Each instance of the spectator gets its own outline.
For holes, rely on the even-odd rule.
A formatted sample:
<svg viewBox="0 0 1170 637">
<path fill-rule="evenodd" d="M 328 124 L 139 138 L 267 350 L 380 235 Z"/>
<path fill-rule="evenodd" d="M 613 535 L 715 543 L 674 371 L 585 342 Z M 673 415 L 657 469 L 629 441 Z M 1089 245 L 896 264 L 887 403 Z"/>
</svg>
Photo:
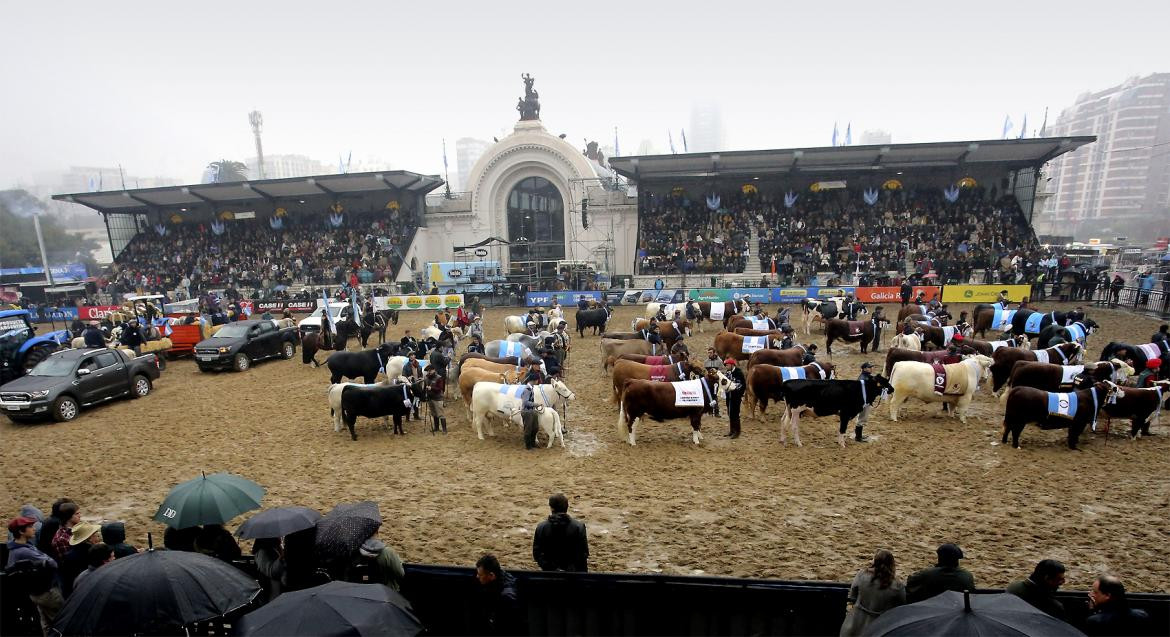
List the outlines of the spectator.
<svg viewBox="0 0 1170 637">
<path fill-rule="evenodd" d="M 64 514 L 61 509 L 64 504 L 72 501 L 67 498 L 61 498 L 53 503 L 50 515 L 44 522 L 36 538 L 36 545 L 39 550 L 59 562 L 61 557 L 54 544 L 57 533 L 65 522 L 72 518 L 72 513 Z M 66 538 L 65 546 L 68 546 Z"/>
<path fill-rule="evenodd" d="M 282 593 L 286 584 L 286 578 L 287 570 L 280 538 L 260 538 L 254 542 L 252 551 L 257 569 L 261 577 L 261 582 L 267 593 L 267 599 L 271 601 Z"/>
<path fill-rule="evenodd" d="M 703 361 L 703 367 L 706 369 L 714 369 L 720 371 L 723 369 L 723 362 L 719 357 L 713 347 L 707 347 L 707 359 Z"/>
<path fill-rule="evenodd" d="M 551 512 L 548 519 L 539 523 L 534 534 L 533 547 L 533 558 L 543 571 L 567 571 L 586 572 L 589 550 L 586 526 L 583 522 L 574 519 L 568 514 L 569 502 L 567 497 L 560 492 L 549 497 L 549 505 Z"/>
<path fill-rule="evenodd" d="M 83 579 L 102 566 L 114 559 L 114 552 L 112 548 L 103 542 L 97 542 L 89 547 L 87 554 L 87 558 L 88 568 L 77 575 L 73 585 L 75 590 L 79 586 Z"/>
<path fill-rule="evenodd" d="M 913 603 L 933 597 L 945 591 L 972 591 L 976 588 L 973 574 L 959 566 L 959 560 L 965 557 L 959 545 L 949 543 L 938 546 L 936 566 L 913 573 L 906 582 L 907 602 Z"/>
<path fill-rule="evenodd" d="M 1120 579 L 1112 575 L 1100 575 L 1094 581 L 1092 589 L 1089 594 L 1089 604 L 1091 613 L 1084 623 L 1085 633 L 1093 637 L 1106 637 L 1150 634 L 1150 617 L 1144 610 L 1130 608 L 1126 595 L 1126 590 Z"/>
<path fill-rule="evenodd" d="M 1063 605 L 1054 595 L 1065 581 L 1066 568 L 1061 562 L 1050 559 L 1044 559 L 1039 562 L 1030 576 L 1026 579 L 1013 582 L 1006 588 L 1006 592 L 1014 594 L 1045 613 L 1062 620 L 1066 617 Z"/>
<path fill-rule="evenodd" d="M 1163 324 L 1159 326 L 1158 331 L 1151 336 L 1151 343 L 1160 343 L 1163 349 L 1170 347 L 1170 324 Z"/>
<path fill-rule="evenodd" d="M 20 512 L 18 517 L 31 518 L 35 521 L 34 526 L 34 533 L 33 546 L 36 546 L 36 537 L 39 535 L 44 523 L 44 514 L 36 507 L 30 504 L 26 504 L 21 507 Z M 10 530 L 8 534 L 7 541 L 12 542 L 15 538 L 15 534 Z"/>
<path fill-rule="evenodd" d="M 118 339 L 122 346 L 132 349 L 136 355 L 141 355 L 141 345 L 146 342 L 146 336 L 136 317 L 132 317 L 127 324 L 123 326 L 122 332 Z"/>
<path fill-rule="evenodd" d="M 74 527 L 69 541 L 70 549 L 65 555 L 60 566 L 60 577 L 62 594 L 67 599 L 73 590 L 76 577 L 88 567 L 88 551 L 91 546 L 101 542 L 100 528 L 97 524 L 87 523 L 79 523 Z"/>
<path fill-rule="evenodd" d="M 194 545 L 195 541 L 201 530 L 198 526 L 189 527 L 182 529 L 177 529 L 168 526 L 165 530 L 163 536 L 163 543 L 165 548 L 170 550 L 194 552 L 196 550 Z"/>
<path fill-rule="evenodd" d="M 205 524 L 196 536 L 194 542 L 194 550 L 227 562 L 240 559 L 242 552 L 234 537 L 220 524 Z"/>
<path fill-rule="evenodd" d="M 850 637 L 862 635 L 870 623 L 888 609 L 907 603 L 904 584 L 896 578 L 896 565 L 894 556 L 890 551 L 882 549 L 877 551 L 870 567 L 857 573 L 850 587 L 848 601 L 852 606 L 847 614 L 840 631 L 841 637 Z"/>
<path fill-rule="evenodd" d="M 57 517 L 61 520 L 61 524 L 52 541 L 53 552 L 49 554 L 57 560 L 61 564 L 65 555 L 69 553 L 74 526 L 81 522 L 81 514 L 79 506 L 72 501 L 62 503 L 59 509 L 60 513 Z"/>
<path fill-rule="evenodd" d="M 124 522 L 111 522 L 101 525 L 101 531 L 102 541 L 111 547 L 115 559 L 126 557 L 138 553 L 137 549 L 125 542 L 126 534 Z"/>
<path fill-rule="evenodd" d="M 64 602 L 60 589 L 55 584 L 58 565 L 54 559 L 33 545 L 35 534 L 35 518 L 21 516 L 9 521 L 8 529 L 14 538 L 7 543 L 8 557 L 5 567 L 7 575 L 6 587 L 12 587 L 8 591 L 18 590 L 28 595 L 30 600 L 37 606 L 43 632 L 46 636 Z"/>
<path fill-rule="evenodd" d="M 368 569 L 369 582 L 387 585 L 398 592 L 405 577 L 403 562 L 394 550 L 375 537 L 370 537 L 360 548 L 355 562 L 353 566 L 366 565 Z M 346 578 L 349 581 L 358 581 L 356 577 L 357 573 L 351 569 Z"/>
<path fill-rule="evenodd" d="M 84 330 L 83 335 L 85 347 L 90 348 L 100 348 L 106 346 L 105 339 L 96 322 L 90 322 Z"/>
<path fill-rule="evenodd" d="M 514 578 L 503 570 L 497 558 L 491 554 L 486 554 L 476 562 L 476 577 L 480 585 L 479 592 L 480 618 L 479 623 L 473 631 L 484 635 L 527 635 L 527 624 L 524 610 L 519 601 Z"/>
</svg>

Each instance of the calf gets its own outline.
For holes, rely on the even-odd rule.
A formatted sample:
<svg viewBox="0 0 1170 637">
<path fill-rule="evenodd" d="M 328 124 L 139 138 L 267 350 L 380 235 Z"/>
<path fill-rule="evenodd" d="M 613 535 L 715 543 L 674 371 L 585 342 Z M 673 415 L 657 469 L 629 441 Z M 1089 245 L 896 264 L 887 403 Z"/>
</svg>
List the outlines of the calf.
<svg viewBox="0 0 1170 637">
<path fill-rule="evenodd" d="M 863 381 L 859 380 L 794 380 L 783 383 L 780 390 L 787 407 L 784 418 L 789 421 L 796 446 L 801 446 L 799 435 L 799 414 L 809 412 L 818 417 L 838 414 L 840 421 L 838 440 L 841 447 L 845 446 L 844 437 L 849 421 L 856 417 L 868 405 L 872 405 L 883 392 L 891 389 L 889 382 L 882 375 L 875 375 Z M 781 442 L 786 445 L 785 422 L 781 423 Z"/>
<path fill-rule="evenodd" d="M 500 371 L 477 368 L 469 368 L 459 376 L 458 385 L 460 395 L 465 405 L 470 409 L 472 391 L 477 382 L 491 382 L 505 384 L 520 384 L 520 373 L 514 369 Z"/>
<path fill-rule="evenodd" d="M 362 377 L 366 384 L 373 384 L 379 372 L 384 370 L 387 363 L 394 354 L 394 347 L 389 344 L 383 344 L 376 348 L 357 352 L 338 351 L 330 355 L 326 361 L 326 365 L 329 369 L 331 374 L 330 384 L 338 384 L 342 378 L 355 378 Z"/>
<path fill-rule="evenodd" d="M 1065 343 L 1047 349 L 1034 351 L 1008 347 L 996 349 L 992 355 L 993 363 L 990 369 L 993 381 L 992 393 L 997 394 L 1006 383 L 1016 360 L 1047 362 L 1065 364 L 1074 364 L 1081 358 L 1082 348 L 1080 344 L 1074 343 Z"/>
<path fill-rule="evenodd" d="M 388 417 L 393 416 L 395 431 L 402 431 L 402 417 L 408 415 L 412 409 L 414 395 L 409 384 L 392 384 L 368 385 L 346 384 L 341 388 L 340 399 L 341 417 L 349 431 L 353 440 L 357 440 L 354 425 L 358 416 L 370 418 L 382 418 L 385 426 L 389 426 Z"/>
<path fill-rule="evenodd" d="M 552 408 L 541 405 L 536 407 L 538 429 L 548 437 L 548 448 L 552 448 L 555 439 L 559 439 L 561 447 L 565 448 L 563 423 L 558 412 Z M 511 412 L 511 421 L 523 428 L 522 415 L 522 410 L 514 407 Z"/>
<path fill-rule="evenodd" d="M 874 353 L 878 352 L 880 343 L 880 332 L 883 325 L 890 324 L 881 314 L 881 308 L 877 307 L 871 320 L 861 321 L 849 321 L 837 319 L 829 319 L 826 324 L 826 351 L 831 357 L 832 353 L 831 345 L 836 340 L 842 340 L 848 342 L 860 342 L 861 353 L 865 354 L 870 343 L 874 343 Z"/>
<path fill-rule="evenodd" d="M 766 364 L 758 364 L 749 368 L 746 379 L 747 389 L 747 401 L 754 417 L 757 407 L 761 414 L 765 413 L 769 400 L 778 402 L 784 400 L 779 388 L 785 381 L 811 379 L 825 380 L 834 378 L 834 367 L 832 363 L 814 363 L 803 366 L 780 367 Z"/>
<path fill-rule="evenodd" d="M 1170 409 L 1170 381 L 1157 381 L 1153 387 L 1143 388 L 1126 388 L 1123 395 L 1119 395 L 1114 402 L 1105 401 L 1104 410 L 1110 418 L 1131 418 L 1130 437 L 1137 437 L 1140 433 L 1148 436 L 1150 426 L 1160 424 L 1160 416 L 1162 409 Z"/>
<path fill-rule="evenodd" d="M 1098 410 L 1115 396 L 1120 400 L 1126 393 L 1111 383 L 1097 383 L 1088 389 L 1072 392 L 1067 396 L 1075 396 L 1077 404 L 1074 413 L 1067 417 L 1051 413 L 1051 404 L 1056 403 L 1059 407 L 1071 410 L 1072 406 L 1064 402 L 1060 395 L 1029 387 L 1014 387 L 1008 392 L 1003 423 L 1002 443 L 1007 443 L 1009 432 L 1012 436 L 1012 448 L 1019 448 L 1019 437 L 1026 424 L 1035 423 L 1043 429 L 1068 429 L 1067 445 L 1069 449 L 1076 450 L 1079 436 L 1090 423 L 1096 424 Z"/>
</svg>

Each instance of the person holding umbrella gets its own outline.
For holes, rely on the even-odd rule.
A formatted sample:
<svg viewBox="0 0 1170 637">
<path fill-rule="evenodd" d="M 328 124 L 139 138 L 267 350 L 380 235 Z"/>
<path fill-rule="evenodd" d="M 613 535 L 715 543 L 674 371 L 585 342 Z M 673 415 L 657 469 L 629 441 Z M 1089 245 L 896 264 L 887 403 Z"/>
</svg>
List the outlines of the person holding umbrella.
<svg viewBox="0 0 1170 637">
<path fill-rule="evenodd" d="M 849 637 L 862 635 L 869 624 L 886 610 L 906 603 L 906 594 L 904 584 L 896 578 L 896 563 L 893 554 L 889 550 L 881 549 L 876 552 L 871 566 L 858 572 L 851 585 L 847 599 L 853 606 L 848 612 L 840 630 L 840 637 Z"/>
</svg>

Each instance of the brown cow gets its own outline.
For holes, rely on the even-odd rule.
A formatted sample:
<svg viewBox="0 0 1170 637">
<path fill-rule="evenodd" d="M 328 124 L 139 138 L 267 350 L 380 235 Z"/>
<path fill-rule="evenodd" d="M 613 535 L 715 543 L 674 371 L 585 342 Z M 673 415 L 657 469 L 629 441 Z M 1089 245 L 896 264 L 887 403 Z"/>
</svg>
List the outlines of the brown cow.
<svg viewBox="0 0 1170 637">
<path fill-rule="evenodd" d="M 511 363 L 498 363 L 483 359 L 472 358 L 467 360 L 461 367 L 460 378 L 463 372 L 473 369 L 484 369 L 499 373 L 503 373 L 509 371 L 516 371 L 517 367 L 514 361 Z"/>
<path fill-rule="evenodd" d="M 1082 346 L 1078 343 L 1064 343 L 1059 345 L 1042 350 L 1033 351 L 1015 348 L 1000 348 L 995 350 L 992 356 L 994 362 L 990 369 L 993 381 L 992 388 L 992 393 L 997 394 L 1007 381 L 1015 362 L 1020 360 L 1031 361 L 1049 362 L 1061 364 L 1073 364 L 1082 357 Z"/>
<path fill-rule="evenodd" d="M 1019 437 L 1026 424 L 1035 423 L 1042 429 L 1068 429 L 1067 444 L 1069 449 L 1076 450 L 1079 436 L 1090 423 L 1096 423 L 1098 409 L 1105 406 L 1115 395 L 1119 401 L 1128 391 L 1124 392 L 1113 383 L 1097 383 L 1088 389 L 1076 391 L 1077 407 L 1076 413 L 1070 418 L 1049 414 L 1049 392 L 1029 387 L 1014 387 L 1008 392 L 1003 423 L 1002 443 L 1007 444 L 1009 432 L 1012 436 L 1012 448 L 1019 448 Z"/>
<path fill-rule="evenodd" d="M 680 336 L 690 336 L 692 325 L 690 321 L 682 318 L 677 320 L 658 321 L 657 324 L 660 330 L 660 334 L 664 340 L 670 339 L 672 343 L 680 339 Z M 631 328 L 636 331 L 648 328 L 651 319 L 641 318 L 636 318 Z M 678 327 L 677 331 L 675 328 L 676 323 Z"/>
<path fill-rule="evenodd" d="M 648 365 L 670 365 L 688 359 L 688 353 L 680 349 L 678 352 L 667 355 L 622 354 L 609 357 L 606 362 L 605 369 L 612 369 L 613 365 L 619 360 L 628 360 Z"/>
<path fill-rule="evenodd" d="M 667 353 L 664 347 L 659 346 L 656 352 L 652 351 L 651 344 L 643 340 L 624 340 L 602 339 L 600 343 L 604 373 L 610 372 L 609 361 L 611 357 L 616 358 L 623 354 L 639 354 L 644 355 L 663 354 Z"/>
<path fill-rule="evenodd" d="M 612 392 L 609 402 L 615 403 L 620 401 L 620 392 L 626 380 L 633 379 L 639 379 L 663 382 L 672 382 L 690 379 L 692 374 L 704 375 L 706 372 L 702 365 L 688 361 L 667 365 L 648 365 L 627 360 L 617 360 L 613 368 L 612 379 Z"/>
<path fill-rule="evenodd" d="M 1025 386 L 1051 392 L 1068 391 L 1072 389 L 1084 389 L 1096 382 L 1109 381 L 1120 383 L 1128 376 L 1133 374 L 1133 369 L 1120 360 L 1114 359 L 1110 361 L 1104 361 L 1077 366 L 1065 366 L 1056 364 L 1022 360 L 1015 361 L 1011 370 L 1007 387 Z M 1007 392 L 1002 396 L 1005 401 Z"/>
<path fill-rule="evenodd" d="M 675 387 L 670 383 L 636 379 L 626 381 L 622 391 L 622 396 L 617 421 L 618 435 L 627 434 L 629 445 L 636 445 L 636 431 L 635 422 L 645 416 L 657 421 L 684 418 L 689 419 L 692 429 L 692 440 L 697 446 L 702 438 L 700 430 L 702 413 L 711 413 L 720 394 L 724 394 L 731 383 L 730 379 L 721 372 L 709 368 L 705 376 L 706 382 L 703 386 L 705 406 L 699 407 L 675 407 Z"/>
<path fill-rule="evenodd" d="M 520 372 L 514 369 L 515 368 L 502 372 L 480 368 L 470 367 L 461 373 L 458 382 L 460 395 L 466 405 L 470 410 L 472 392 L 476 383 L 482 381 L 516 385 L 520 383 Z"/>
<path fill-rule="evenodd" d="M 746 379 L 747 389 L 746 398 L 754 417 L 757 408 L 761 414 L 765 414 L 769 399 L 776 402 L 783 402 L 783 394 L 780 388 L 785 381 L 785 374 L 791 375 L 791 372 L 784 372 L 783 369 L 798 369 L 803 370 L 804 379 L 824 380 L 833 378 L 835 374 L 833 363 L 815 363 L 799 367 L 794 366 L 785 368 L 767 364 L 758 364 L 749 368 Z M 797 378 L 788 378 L 792 380 Z"/>
<path fill-rule="evenodd" d="M 897 317 L 897 324 L 902 325 L 907 318 L 914 316 L 926 316 L 929 312 L 929 307 L 925 304 L 910 304 L 901 307 Z"/>
<path fill-rule="evenodd" d="M 887 353 L 885 364 L 885 375 L 889 377 L 895 364 L 902 361 L 912 361 L 928 363 L 952 364 L 959 362 L 960 357 L 954 356 L 948 356 L 948 351 L 942 350 L 931 352 L 922 352 L 915 350 L 900 348 L 891 348 Z"/>
<path fill-rule="evenodd" d="M 940 348 L 947 347 L 949 343 L 959 332 L 958 328 L 954 326 L 947 326 L 941 327 L 913 320 L 908 320 L 908 324 L 921 334 L 923 339 L 924 343 L 928 342 Z"/>
<path fill-rule="evenodd" d="M 740 327 L 736 327 L 730 330 L 732 333 L 744 336 L 764 336 L 764 335 L 776 337 L 778 339 L 783 339 L 785 334 L 780 330 L 758 330 L 750 328 Z"/>
<path fill-rule="evenodd" d="M 738 361 L 742 360 L 746 360 L 750 357 L 750 353 L 744 353 L 743 348 L 745 337 L 740 335 L 728 332 L 724 332 L 717 335 L 714 340 L 714 348 L 721 359 L 732 358 Z M 766 342 L 765 349 L 779 349 L 780 340 L 771 336 L 765 336 Z"/>
<path fill-rule="evenodd" d="M 1004 347 L 1015 347 L 1025 349 L 1029 349 L 1029 342 L 1026 336 L 1020 335 L 1006 341 L 991 341 L 981 340 L 970 337 L 964 339 L 963 344 L 978 353 L 989 356 L 992 356 L 996 350 Z"/>
<path fill-rule="evenodd" d="M 794 367 L 802 365 L 807 350 L 802 345 L 797 345 L 794 347 L 780 350 L 772 349 L 765 349 L 752 353 L 748 359 L 747 368 L 750 371 L 752 367 L 758 364 L 766 364 L 781 367 Z"/>
<path fill-rule="evenodd" d="M 765 331 L 778 331 L 781 325 L 779 321 L 772 317 L 766 317 L 763 319 L 757 319 L 751 315 L 747 317 L 735 317 L 727 322 L 726 327 L 726 331 L 734 331 L 741 328 L 752 329 L 756 329 L 754 326 L 756 320 L 769 320 L 772 327 Z"/>
<path fill-rule="evenodd" d="M 831 346 L 834 340 L 842 340 L 846 342 L 860 342 L 861 353 L 865 354 L 870 343 L 873 342 L 875 353 L 880 351 L 880 333 L 882 325 L 889 325 L 889 321 L 882 317 L 880 306 L 875 309 L 871 319 L 860 321 L 849 321 L 841 319 L 827 319 L 826 324 L 826 351 L 831 357 L 832 353 Z"/>
<path fill-rule="evenodd" d="M 505 363 L 515 366 L 517 362 L 516 357 L 489 357 L 484 354 L 476 352 L 467 352 L 460 357 L 459 362 L 460 367 L 466 360 L 473 359 L 481 359 L 496 363 Z M 535 363 L 539 364 L 541 361 L 537 356 L 530 356 L 523 360 L 521 364 L 526 366 Z"/>
<path fill-rule="evenodd" d="M 1149 436 L 1149 426 L 1160 424 L 1160 414 L 1162 409 L 1170 409 L 1170 380 L 1156 381 L 1153 387 L 1145 388 L 1124 388 L 1124 395 L 1119 395 L 1115 403 L 1105 403 L 1104 410 L 1110 418 L 1131 418 L 1130 437 L 1137 437 L 1139 433 Z M 1150 414 L 1155 414 L 1152 420 Z"/>
</svg>

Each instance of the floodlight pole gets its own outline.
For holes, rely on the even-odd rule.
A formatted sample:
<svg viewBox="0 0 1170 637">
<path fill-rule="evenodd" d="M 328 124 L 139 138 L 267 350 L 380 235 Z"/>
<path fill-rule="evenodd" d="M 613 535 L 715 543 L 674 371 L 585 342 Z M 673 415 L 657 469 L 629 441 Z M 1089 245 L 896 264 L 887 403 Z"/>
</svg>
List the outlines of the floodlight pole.
<svg viewBox="0 0 1170 637">
<path fill-rule="evenodd" d="M 44 270 L 48 284 L 51 288 L 54 284 L 52 275 L 48 264 L 43 236 L 39 219 L 41 213 L 38 211 L 33 215 L 34 225 L 39 247 L 42 262 L 42 266 Z"/>
</svg>

